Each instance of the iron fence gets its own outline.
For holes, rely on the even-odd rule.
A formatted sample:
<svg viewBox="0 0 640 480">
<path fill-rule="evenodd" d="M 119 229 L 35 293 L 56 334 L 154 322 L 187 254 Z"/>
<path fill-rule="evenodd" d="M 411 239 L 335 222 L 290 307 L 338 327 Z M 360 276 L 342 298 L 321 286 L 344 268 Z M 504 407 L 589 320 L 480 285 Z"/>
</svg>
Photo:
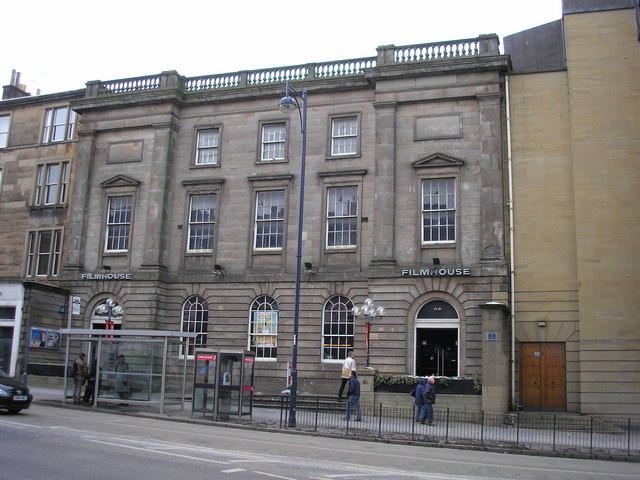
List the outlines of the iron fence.
<svg viewBox="0 0 640 480">
<path fill-rule="evenodd" d="M 362 407 L 362 422 L 357 422 L 352 412 L 350 419 L 346 420 L 346 404 L 317 400 L 313 402 L 298 400 L 296 412 L 296 430 L 333 434 L 351 437 L 408 441 L 429 444 L 445 444 L 495 448 L 553 454 L 575 454 L 601 458 L 629 457 L 640 458 L 640 419 L 620 419 L 564 414 L 549 414 L 525 412 L 503 413 L 458 411 L 451 409 L 434 409 L 434 426 L 415 422 L 415 408 L 380 405 Z M 280 428 L 288 428 L 289 397 L 283 396 L 280 403 Z"/>
</svg>

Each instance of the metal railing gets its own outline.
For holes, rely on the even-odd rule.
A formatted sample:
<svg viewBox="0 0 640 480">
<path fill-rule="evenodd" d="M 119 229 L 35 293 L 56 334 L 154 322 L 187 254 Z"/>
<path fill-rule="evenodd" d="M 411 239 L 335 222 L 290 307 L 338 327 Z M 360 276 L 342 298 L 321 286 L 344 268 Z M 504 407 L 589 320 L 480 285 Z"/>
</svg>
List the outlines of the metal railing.
<svg viewBox="0 0 640 480">
<path fill-rule="evenodd" d="M 434 409 L 434 426 L 415 422 L 415 410 L 411 408 L 380 405 L 362 407 L 363 422 L 356 422 L 353 413 L 350 420 L 345 420 L 346 405 L 318 400 L 314 402 L 298 401 L 296 430 L 340 435 L 351 437 L 405 441 L 429 444 L 467 445 L 488 448 L 508 448 L 515 451 L 532 452 L 551 455 L 568 454 L 587 455 L 594 458 L 640 457 L 640 420 L 599 418 L 591 416 L 574 416 L 566 414 L 499 413 L 458 411 L 451 409 Z M 280 428 L 287 428 L 288 397 L 283 396 L 280 405 Z"/>
</svg>

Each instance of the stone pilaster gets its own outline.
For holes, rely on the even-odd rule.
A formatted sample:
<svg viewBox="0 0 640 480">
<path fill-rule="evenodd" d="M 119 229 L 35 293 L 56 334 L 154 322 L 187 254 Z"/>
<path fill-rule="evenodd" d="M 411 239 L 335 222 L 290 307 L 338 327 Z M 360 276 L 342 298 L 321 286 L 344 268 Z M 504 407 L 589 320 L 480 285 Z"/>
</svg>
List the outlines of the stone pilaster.
<svg viewBox="0 0 640 480">
<path fill-rule="evenodd" d="M 509 310 L 505 305 L 491 302 L 480 306 L 482 313 L 482 409 L 495 412 L 507 412 L 509 408 L 509 395 L 510 375 L 509 371 L 510 359 L 510 345 Z"/>
<path fill-rule="evenodd" d="M 372 266 L 395 266 L 394 250 L 395 190 L 395 126 L 396 102 L 374 104 L 376 117 L 375 122 L 375 167 L 374 190 L 373 235 L 374 240 Z"/>
<path fill-rule="evenodd" d="M 81 271 L 84 267 L 82 255 L 85 249 L 86 235 L 86 224 L 87 218 L 86 213 L 90 199 L 89 188 L 96 141 L 96 130 L 83 130 L 78 132 L 78 143 L 76 149 L 76 158 L 73 167 L 73 187 L 68 224 L 66 228 L 66 259 L 62 270 L 70 273 Z"/>
<path fill-rule="evenodd" d="M 164 264 L 167 255 L 165 237 L 168 227 L 169 215 L 170 181 L 174 152 L 175 137 L 177 133 L 177 126 L 173 121 L 161 124 L 154 125 L 155 130 L 152 162 L 150 170 L 148 210 L 145 229 L 145 245 L 143 261 L 141 268 L 147 270 L 162 270 L 166 268 Z"/>
</svg>

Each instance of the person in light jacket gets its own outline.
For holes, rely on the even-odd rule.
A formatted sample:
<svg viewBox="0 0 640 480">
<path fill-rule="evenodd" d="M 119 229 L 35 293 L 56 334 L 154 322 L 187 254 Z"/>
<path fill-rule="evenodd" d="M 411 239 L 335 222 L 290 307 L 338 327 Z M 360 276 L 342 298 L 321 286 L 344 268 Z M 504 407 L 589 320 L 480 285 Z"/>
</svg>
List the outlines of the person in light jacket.
<svg viewBox="0 0 640 480">
<path fill-rule="evenodd" d="M 115 369 L 116 375 L 114 389 L 114 395 L 121 399 L 128 399 L 130 391 L 129 370 L 129 365 L 127 364 L 123 355 L 119 355 L 116 360 L 116 364 Z"/>
<path fill-rule="evenodd" d="M 349 350 L 346 358 L 343 363 L 341 378 L 341 385 L 339 389 L 338 395 L 338 399 L 341 400 L 343 395 L 344 389 L 346 385 L 349 381 L 351 376 L 351 372 L 357 370 L 356 368 L 355 355 L 353 350 Z"/>
</svg>

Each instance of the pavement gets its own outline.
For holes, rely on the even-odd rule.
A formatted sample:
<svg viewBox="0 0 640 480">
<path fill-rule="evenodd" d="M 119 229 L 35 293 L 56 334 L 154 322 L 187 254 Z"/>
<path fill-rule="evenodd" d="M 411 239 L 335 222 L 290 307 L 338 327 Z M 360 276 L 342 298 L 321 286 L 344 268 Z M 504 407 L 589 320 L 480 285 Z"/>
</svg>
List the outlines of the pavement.
<svg viewBox="0 0 640 480">
<path fill-rule="evenodd" d="M 160 413 L 159 404 L 131 403 L 125 406 L 116 403 L 100 402 L 97 407 L 73 404 L 70 398 L 65 402 L 63 389 L 37 386 L 29 386 L 34 397 L 33 403 L 68 408 L 173 421 L 259 430 L 316 435 L 393 443 L 491 451 L 523 454 L 640 462 L 640 428 L 636 422 L 625 432 L 617 428 L 607 432 L 598 432 L 595 436 L 584 431 L 567 431 L 549 428 L 518 429 L 518 441 L 513 441 L 515 429 L 510 425 L 484 426 L 478 429 L 478 422 L 440 422 L 434 427 L 417 424 L 399 417 L 366 416 L 367 411 L 363 409 L 364 418 L 362 423 L 346 422 L 341 409 L 344 404 L 335 403 L 335 408 L 319 413 L 309 409 L 298 409 L 297 427 L 288 427 L 280 408 L 253 407 L 251 415 L 235 416 L 216 420 L 211 413 L 192 412 L 191 401 L 185 401 L 183 409 L 178 405 L 165 405 L 164 412 Z M 532 440 L 525 440 L 528 434 Z"/>
</svg>

